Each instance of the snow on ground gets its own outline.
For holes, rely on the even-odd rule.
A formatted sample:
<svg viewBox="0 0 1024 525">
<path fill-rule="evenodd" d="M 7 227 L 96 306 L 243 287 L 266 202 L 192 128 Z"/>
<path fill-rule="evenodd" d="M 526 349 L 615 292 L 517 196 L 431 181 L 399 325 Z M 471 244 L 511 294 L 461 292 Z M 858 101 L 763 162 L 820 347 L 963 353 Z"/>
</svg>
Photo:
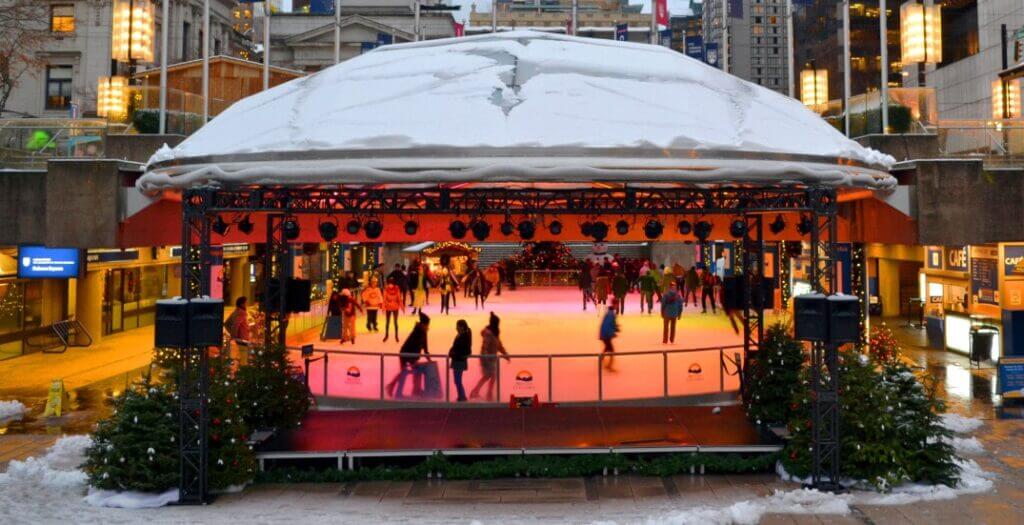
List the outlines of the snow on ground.
<svg viewBox="0 0 1024 525">
<path fill-rule="evenodd" d="M 955 434 L 968 434 L 975 431 L 984 424 L 980 419 L 965 417 L 957 414 L 949 413 L 941 415 L 943 426 Z"/>
<path fill-rule="evenodd" d="M 776 490 L 772 495 L 752 500 L 741 501 L 725 507 L 698 507 L 685 509 L 659 517 L 647 519 L 645 523 L 652 525 L 668 524 L 675 525 L 726 525 L 730 524 L 749 525 L 757 524 L 766 513 L 789 514 L 846 515 L 850 513 L 851 496 L 847 494 L 839 495 L 804 489 L 790 491 Z M 611 523 L 615 522 L 594 522 L 594 525 Z"/>
<path fill-rule="evenodd" d="M 0 401 L 0 423 L 19 420 L 21 419 L 26 411 L 25 405 L 20 402 L 15 400 L 16 401 Z"/>
</svg>

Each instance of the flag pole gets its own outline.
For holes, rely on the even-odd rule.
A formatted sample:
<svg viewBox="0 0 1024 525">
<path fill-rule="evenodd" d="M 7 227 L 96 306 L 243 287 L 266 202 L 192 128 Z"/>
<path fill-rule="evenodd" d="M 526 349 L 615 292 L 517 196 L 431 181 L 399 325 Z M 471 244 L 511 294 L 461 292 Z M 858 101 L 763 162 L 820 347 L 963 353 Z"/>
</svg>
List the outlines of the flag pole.
<svg viewBox="0 0 1024 525">
<path fill-rule="evenodd" d="M 166 134 L 167 114 L 167 85 L 168 39 L 169 13 L 169 6 L 170 0 L 162 0 L 161 37 L 160 80 L 159 102 L 160 106 L 159 119 L 159 134 Z"/>
<path fill-rule="evenodd" d="M 340 31 L 341 13 L 340 15 L 341 0 L 335 0 L 334 7 L 335 20 L 334 35 L 334 63 L 336 64 L 340 63 Z"/>
<path fill-rule="evenodd" d="M 571 34 L 574 36 L 577 35 L 578 27 L 578 0 L 572 0 L 572 10 L 571 14 L 572 18 L 572 24 L 571 28 L 572 30 Z"/>
<path fill-rule="evenodd" d="M 880 32 L 880 55 L 881 61 L 880 68 L 881 80 L 880 78 L 881 118 L 882 134 L 887 134 L 889 117 L 888 110 L 888 75 L 889 71 L 888 67 L 887 16 L 887 9 L 886 0 L 879 0 Z"/>
<path fill-rule="evenodd" d="M 270 39 L 271 0 L 264 0 L 264 8 L 263 47 L 263 68 L 262 72 L 263 78 L 263 90 L 269 89 L 269 83 Z"/>
<path fill-rule="evenodd" d="M 850 36 L 849 0 L 843 0 L 842 4 L 843 14 L 843 46 L 844 80 L 844 98 L 843 105 L 845 116 L 845 135 L 850 138 L 851 111 L 849 106 L 851 93 L 851 69 Z"/>
<path fill-rule="evenodd" d="M 792 0 L 786 0 L 787 22 L 786 30 L 787 32 L 787 68 L 788 90 L 790 98 L 796 98 L 795 83 L 795 61 L 793 25 L 793 4 Z"/>
<path fill-rule="evenodd" d="M 658 44 L 657 21 L 657 8 L 658 0 L 651 0 L 651 29 L 650 42 L 653 46 Z"/>
<path fill-rule="evenodd" d="M 491 19 L 491 32 L 496 34 L 497 30 L 497 0 L 492 0 Z"/>
<path fill-rule="evenodd" d="M 420 18 L 421 11 L 420 10 L 420 0 L 414 0 L 414 41 L 417 42 L 421 40 L 420 32 L 421 28 L 420 27 L 421 23 Z"/>
<path fill-rule="evenodd" d="M 209 52 L 210 54 L 209 44 L 211 39 L 210 30 L 210 0 L 204 0 L 202 25 L 203 23 L 203 38 L 202 51 L 203 55 L 202 68 L 202 87 L 203 109 L 203 124 L 205 125 L 209 118 Z"/>
<path fill-rule="evenodd" d="M 723 71 L 727 73 L 729 72 L 729 53 L 728 30 L 728 0 L 722 0 L 722 55 Z"/>
</svg>

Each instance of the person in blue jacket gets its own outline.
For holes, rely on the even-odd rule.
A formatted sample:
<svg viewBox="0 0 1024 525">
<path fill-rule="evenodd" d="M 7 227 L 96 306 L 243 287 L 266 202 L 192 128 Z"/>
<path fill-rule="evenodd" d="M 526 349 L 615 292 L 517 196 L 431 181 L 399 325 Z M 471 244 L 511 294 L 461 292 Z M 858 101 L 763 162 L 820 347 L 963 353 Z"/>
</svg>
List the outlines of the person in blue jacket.
<svg viewBox="0 0 1024 525">
<path fill-rule="evenodd" d="M 601 354 L 607 354 L 607 360 L 604 365 L 607 370 L 613 371 L 614 349 L 612 341 L 616 336 L 620 329 L 617 323 L 617 313 L 618 307 L 616 298 L 613 298 L 601 322 L 599 336 L 604 346 Z M 601 359 L 604 360 L 604 355 Z"/>
<path fill-rule="evenodd" d="M 681 315 L 683 308 L 683 297 L 679 294 L 677 284 L 673 282 L 669 284 L 669 288 L 662 296 L 660 300 L 661 304 L 661 313 L 663 320 L 663 344 L 674 343 L 676 328 L 676 323 Z"/>
</svg>

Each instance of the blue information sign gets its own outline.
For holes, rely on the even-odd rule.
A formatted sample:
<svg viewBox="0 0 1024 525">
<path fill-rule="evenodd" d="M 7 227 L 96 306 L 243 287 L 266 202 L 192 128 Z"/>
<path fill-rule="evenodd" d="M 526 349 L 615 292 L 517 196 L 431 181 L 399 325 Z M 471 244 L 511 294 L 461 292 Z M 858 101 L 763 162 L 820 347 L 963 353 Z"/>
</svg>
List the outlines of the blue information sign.
<svg viewBox="0 0 1024 525">
<path fill-rule="evenodd" d="M 1024 358 L 1003 358 L 998 365 L 998 389 L 1001 394 L 1008 397 L 1021 397 L 1024 393 Z"/>
<path fill-rule="evenodd" d="M 705 61 L 707 64 L 717 68 L 719 65 L 719 51 L 717 42 L 710 42 L 705 44 Z"/>
<path fill-rule="evenodd" d="M 704 61 L 704 52 L 703 37 L 699 34 L 694 36 L 685 36 L 684 41 L 685 54 L 690 57 L 699 60 Z"/>
<path fill-rule="evenodd" d="M 21 246 L 18 250 L 18 278 L 74 278 L 80 276 L 81 251 L 74 248 L 51 248 L 39 246 Z"/>
</svg>

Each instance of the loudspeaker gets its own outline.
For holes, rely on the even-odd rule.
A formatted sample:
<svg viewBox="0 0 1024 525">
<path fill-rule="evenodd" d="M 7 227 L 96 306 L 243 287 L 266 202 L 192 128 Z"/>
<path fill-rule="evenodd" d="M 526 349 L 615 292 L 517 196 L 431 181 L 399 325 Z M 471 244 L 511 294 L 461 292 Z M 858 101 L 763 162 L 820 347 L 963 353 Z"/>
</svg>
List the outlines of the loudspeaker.
<svg viewBox="0 0 1024 525">
<path fill-rule="evenodd" d="M 187 301 L 180 299 L 165 299 L 156 301 L 155 325 L 154 334 L 154 346 L 158 348 L 184 348 L 188 346 L 187 335 Z"/>
<path fill-rule="evenodd" d="M 288 283 L 286 305 L 288 312 L 310 312 L 310 307 L 311 285 L 311 280 L 294 279 L 290 279 Z"/>
<path fill-rule="evenodd" d="M 822 294 L 805 294 L 794 297 L 794 324 L 795 338 L 799 340 L 817 342 L 823 342 L 828 340 L 828 308 L 826 296 Z"/>
<path fill-rule="evenodd" d="M 827 298 L 829 318 L 829 342 L 837 344 L 856 342 L 858 338 L 860 301 L 857 297 L 848 295 L 832 295 Z"/>
<path fill-rule="evenodd" d="M 775 304 L 774 283 L 772 279 L 767 277 L 761 277 L 760 286 L 755 289 L 755 295 L 751 304 L 756 308 L 765 309 L 775 309 Z"/>
<path fill-rule="evenodd" d="M 222 299 L 200 298 L 191 300 L 188 305 L 189 315 L 189 322 L 188 337 L 190 346 L 195 347 L 221 346 L 223 342 L 224 304 Z"/>
<path fill-rule="evenodd" d="M 744 307 L 744 283 L 742 277 L 738 276 L 725 277 L 723 284 L 723 308 L 730 310 L 742 310 Z"/>
</svg>

